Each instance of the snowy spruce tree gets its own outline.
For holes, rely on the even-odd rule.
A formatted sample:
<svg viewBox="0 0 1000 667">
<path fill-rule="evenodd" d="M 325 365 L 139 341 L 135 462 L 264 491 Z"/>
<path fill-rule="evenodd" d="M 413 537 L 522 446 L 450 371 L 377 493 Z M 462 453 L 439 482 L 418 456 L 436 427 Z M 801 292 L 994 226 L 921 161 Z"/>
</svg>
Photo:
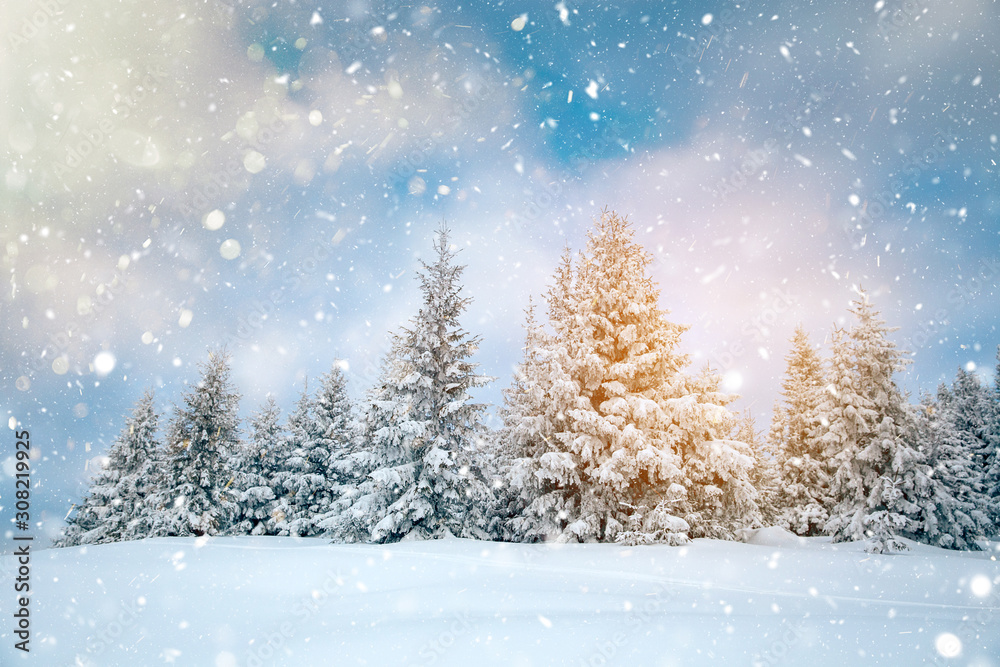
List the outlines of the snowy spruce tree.
<svg viewBox="0 0 1000 667">
<path fill-rule="evenodd" d="M 505 537 L 519 541 L 533 542 L 560 539 L 571 515 L 576 513 L 579 494 L 585 483 L 571 453 L 557 449 L 556 434 L 565 430 L 570 410 L 579 394 L 579 385 L 569 375 L 569 349 L 535 322 L 533 307 L 526 320 L 524 357 L 516 370 L 512 386 L 506 390 L 502 416 L 504 424 L 500 436 L 512 459 L 508 474 L 510 496 L 506 510 L 510 517 Z M 567 247 L 555 274 L 555 278 L 547 293 L 547 310 L 550 323 L 567 322 L 572 316 L 574 300 L 572 254 Z"/>
<path fill-rule="evenodd" d="M 151 498 L 153 508 L 152 534 L 158 536 L 216 535 L 228 530 L 236 510 L 234 490 L 230 488 L 235 480 L 225 464 L 240 447 L 238 411 L 240 396 L 231 382 L 230 356 L 225 350 L 215 350 L 209 353 L 208 361 L 200 364 L 201 378 L 197 385 L 183 396 L 181 404 L 176 407 L 168 428 L 166 443 L 166 478 L 163 485 Z"/>
<path fill-rule="evenodd" d="M 323 450 L 328 453 L 327 462 L 327 476 L 330 483 L 331 500 L 338 497 L 355 483 L 354 467 L 351 456 L 356 449 L 356 424 L 353 404 L 347 392 L 347 380 L 340 362 L 335 362 L 330 371 L 321 377 L 320 387 L 315 398 L 314 411 L 319 441 Z"/>
<path fill-rule="evenodd" d="M 276 504 L 276 530 L 279 535 L 314 536 L 330 533 L 331 527 L 326 524 L 336 512 L 336 502 L 349 484 L 343 461 L 352 451 L 354 437 L 353 410 L 346 388 L 346 379 L 340 367 L 335 363 L 330 372 L 322 376 L 320 386 L 315 396 L 311 396 L 304 390 L 288 422 L 290 454 L 278 475 L 279 485 L 283 490 Z"/>
<path fill-rule="evenodd" d="M 676 350 L 685 327 L 669 322 L 658 304 L 659 290 L 645 273 L 651 258 L 634 242 L 631 225 L 613 212 L 604 212 L 590 233 L 586 252 L 574 263 L 567 252 L 547 296 L 551 333 L 530 334 L 520 400 L 508 403 L 507 428 L 514 433 L 523 455 L 512 465 L 512 484 L 521 491 L 522 513 L 511 524 L 523 540 L 658 542 L 681 544 L 691 536 L 732 536 L 738 528 L 760 521 L 756 493 L 749 481 L 754 457 L 747 444 L 726 439 L 736 420 L 725 406 L 733 397 L 718 391 L 719 377 L 707 371 L 692 378 L 682 372 L 689 359 Z"/>
<path fill-rule="evenodd" d="M 1000 488 L 997 483 L 1000 473 L 1000 404 L 994 391 L 980 381 L 976 374 L 960 368 L 950 388 L 944 385 L 939 388 L 937 397 L 942 411 L 949 416 L 953 427 L 961 432 L 965 445 L 965 455 L 979 474 L 986 493 L 998 500 L 990 505 L 989 513 L 992 521 L 1000 530 Z"/>
<path fill-rule="evenodd" d="M 812 345 L 806 332 L 800 325 L 791 339 L 792 347 L 786 358 L 786 369 L 781 392 L 781 400 L 775 407 L 768 440 L 776 459 L 776 471 L 780 483 L 775 501 L 778 509 L 777 524 L 799 535 L 810 536 L 821 534 L 832 506 L 830 495 L 830 481 L 833 471 L 825 453 L 823 443 L 813 435 L 820 423 L 818 408 L 826 389 L 821 359 Z"/>
<path fill-rule="evenodd" d="M 736 396 L 720 391 L 722 376 L 706 368 L 687 382 L 687 395 L 672 399 L 677 422 L 688 434 L 679 441 L 688 500 L 685 506 L 685 519 L 691 526 L 692 537 L 731 539 L 738 537 L 742 529 L 761 526 L 760 496 L 752 483 L 754 477 L 755 453 L 747 443 L 727 438 L 737 427 L 737 416 L 726 407 Z"/>
<path fill-rule="evenodd" d="M 494 447 L 504 474 L 503 482 L 496 494 L 498 502 L 497 515 L 501 522 L 499 538 L 513 541 L 542 541 L 556 538 L 564 527 L 559 513 L 565 511 L 566 488 L 579 488 L 581 481 L 573 465 L 566 467 L 559 464 L 569 458 L 550 451 L 550 444 L 566 420 L 566 412 L 576 391 L 575 385 L 563 370 L 565 350 L 556 347 L 536 319 L 534 305 L 530 303 L 526 314 L 523 358 L 515 369 L 512 385 L 504 390 L 504 404 L 501 410 L 503 425 L 496 435 Z M 560 271 L 569 275 L 569 255 L 567 251 Z M 557 287 L 562 282 L 557 274 Z"/>
<path fill-rule="evenodd" d="M 361 481 L 356 454 L 358 450 L 358 425 L 354 413 L 354 407 L 347 390 L 347 380 L 339 360 L 333 366 L 329 372 L 321 377 L 321 383 L 313 404 L 313 413 L 316 427 L 318 450 L 323 452 L 326 459 L 324 495 L 317 504 L 317 510 L 312 519 L 313 534 L 331 535 L 340 512 L 339 500 L 346 495 L 350 497 Z"/>
<path fill-rule="evenodd" d="M 902 355 L 887 337 L 891 331 L 870 303 L 867 294 L 862 289 L 850 309 L 856 319 L 848 336 L 838 330 L 834 335 L 833 354 L 827 376 L 830 384 L 820 407 L 821 424 L 818 432 L 837 468 L 831 486 L 831 495 L 835 504 L 825 528 L 836 541 L 867 541 L 867 550 L 877 553 L 899 551 L 907 548 L 901 538 L 926 539 L 920 529 L 920 514 L 927 512 L 933 493 L 929 467 L 923 454 L 917 448 L 913 414 L 893 380 L 893 376 L 907 365 Z"/>
<path fill-rule="evenodd" d="M 991 500 L 991 516 L 993 517 L 996 533 L 1000 533 L 1000 346 L 998 346 L 997 356 L 998 360 L 994 375 L 993 408 L 989 431 L 991 435 L 995 446 L 985 465 L 985 489 L 988 496 Z"/>
<path fill-rule="evenodd" d="M 79 508 L 68 520 L 63 536 L 54 543 L 56 547 L 97 544 L 145 538 L 150 532 L 149 517 L 146 511 L 146 500 L 159 478 L 161 453 L 156 437 L 158 417 L 154 407 L 154 393 L 149 389 L 137 402 L 121 433 L 108 452 L 107 464 L 92 480 L 87 494 Z"/>
<path fill-rule="evenodd" d="M 323 528 L 336 542 L 370 542 L 375 525 L 384 518 L 390 505 L 415 483 L 417 466 L 414 454 L 421 429 L 409 419 L 411 398 L 402 391 L 402 382 L 409 370 L 401 351 L 402 340 L 395 335 L 390 350 L 383 359 L 378 380 L 368 391 L 358 426 L 358 445 L 346 455 L 339 458 L 337 464 L 338 472 L 353 479 L 354 484 L 345 489 L 334 503 L 332 510 L 323 520 Z"/>
<path fill-rule="evenodd" d="M 236 451 L 229 464 L 234 481 L 231 486 L 236 505 L 234 519 L 229 532 L 238 535 L 259 535 L 270 534 L 269 529 L 276 497 L 275 473 L 280 469 L 284 454 L 286 437 L 279 423 L 280 411 L 273 397 L 269 395 L 260 409 L 251 416 L 249 437 Z"/>
<path fill-rule="evenodd" d="M 974 436 L 961 427 L 961 419 L 955 405 L 947 401 L 937 402 L 926 396 L 920 409 L 916 411 L 916 435 L 918 445 L 934 473 L 928 483 L 928 496 L 916 518 L 918 522 L 918 539 L 929 544 L 951 549 L 980 550 L 980 541 L 995 535 L 995 527 L 990 515 L 991 503 L 985 489 L 985 475 L 974 454 L 978 445 Z M 943 386 L 939 393 L 947 391 Z"/>
<path fill-rule="evenodd" d="M 407 418 L 408 404 L 404 396 L 399 393 L 402 363 L 394 344 L 382 361 L 380 375 L 374 386 L 368 390 L 359 419 L 359 448 L 340 463 L 344 467 L 349 466 L 357 480 L 355 485 L 342 493 L 323 522 L 324 531 L 336 542 L 356 543 L 373 541 L 374 528 L 385 516 L 390 505 L 415 482 L 416 468 L 414 440 L 415 434 Z"/>
<path fill-rule="evenodd" d="M 272 514 L 273 528 L 275 534 L 283 536 L 311 536 L 317 534 L 314 518 L 330 509 L 330 484 L 328 479 L 329 453 L 324 447 L 322 436 L 314 411 L 315 403 L 308 391 L 308 380 L 287 422 L 287 438 L 285 444 L 285 456 L 275 477 L 275 485 L 278 491 Z"/>
<path fill-rule="evenodd" d="M 344 510 L 350 518 L 366 512 L 372 542 L 391 542 L 406 538 L 434 538 L 449 535 L 479 538 L 487 537 L 489 492 L 480 468 L 485 431 L 482 421 L 484 406 L 473 402 L 468 391 L 486 384 L 492 379 L 476 373 L 477 364 L 469 361 L 480 341 L 463 330 L 458 320 L 470 301 L 461 295 L 463 265 L 456 265 L 447 227 L 442 226 L 434 243 L 434 263 L 424 263 L 419 280 L 424 303 L 412 323 L 397 336 L 379 388 L 372 397 L 364 418 L 369 472 L 366 481 L 354 495 L 353 506 Z"/>
<path fill-rule="evenodd" d="M 768 442 L 757 428 L 755 419 L 748 408 L 737 420 L 731 439 L 747 445 L 753 453 L 754 462 L 749 481 L 758 494 L 757 504 L 760 512 L 760 520 L 763 526 L 778 525 L 780 509 L 778 500 L 783 482 L 780 478 L 776 462 L 777 458 Z"/>
</svg>

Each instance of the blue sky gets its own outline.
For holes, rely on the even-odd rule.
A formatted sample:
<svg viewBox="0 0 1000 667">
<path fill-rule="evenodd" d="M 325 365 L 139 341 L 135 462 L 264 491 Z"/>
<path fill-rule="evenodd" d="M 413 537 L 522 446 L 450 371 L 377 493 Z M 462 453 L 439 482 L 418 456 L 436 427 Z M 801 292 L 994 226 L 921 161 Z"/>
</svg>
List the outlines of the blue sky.
<svg viewBox="0 0 1000 667">
<path fill-rule="evenodd" d="M 581 250 L 591 220 L 606 206 L 632 219 L 673 318 L 692 327 L 683 340 L 694 371 L 710 362 L 766 428 L 794 325 L 803 323 L 818 344 L 847 321 L 846 307 L 860 284 L 868 290 L 915 363 L 900 383 L 910 391 L 931 390 L 963 366 L 994 374 L 1000 274 L 997 180 L 997 7 L 991 2 L 768 3 L 514 2 L 420 5 L 350 2 L 329 8 L 317 3 L 65 2 L 55 14 L 33 1 L 6 5 L 0 76 L 4 89 L 0 241 L 8 283 L 3 291 L 0 360 L 5 416 L 30 429 L 35 447 L 35 516 L 53 530 L 85 487 L 91 459 L 104 453 L 145 386 L 154 387 L 167 415 L 211 346 L 228 341 L 245 414 L 271 392 L 287 411 L 308 377 L 316 378 L 341 358 L 357 398 L 373 379 L 390 331 L 406 323 L 420 304 L 415 274 L 442 219 L 452 226 L 472 303 L 463 324 L 484 340 L 477 359 L 497 380 L 480 398 L 497 404 L 520 354 L 522 310 L 543 291 L 565 245 Z"/>
</svg>

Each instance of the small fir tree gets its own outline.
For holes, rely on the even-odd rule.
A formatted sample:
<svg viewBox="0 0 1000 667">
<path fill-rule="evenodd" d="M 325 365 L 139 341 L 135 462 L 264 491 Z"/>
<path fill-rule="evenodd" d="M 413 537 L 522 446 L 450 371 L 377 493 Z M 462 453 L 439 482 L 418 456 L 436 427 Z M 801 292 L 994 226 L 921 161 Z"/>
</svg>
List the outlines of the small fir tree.
<svg viewBox="0 0 1000 667">
<path fill-rule="evenodd" d="M 823 443 L 812 435 L 820 424 L 819 409 L 826 389 L 821 360 L 801 325 L 796 328 L 792 341 L 792 348 L 786 358 L 786 372 L 782 383 L 781 402 L 776 405 L 768 442 L 775 453 L 777 477 L 781 480 L 775 500 L 778 509 L 777 524 L 799 535 L 808 536 L 820 534 L 828 518 L 832 503 L 829 490 L 833 470 L 825 455 Z"/>
<path fill-rule="evenodd" d="M 53 544 L 57 547 L 107 543 L 145 538 L 150 532 L 149 518 L 146 509 L 146 500 L 159 479 L 161 454 L 156 437 L 158 417 L 154 407 L 154 393 L 148 389 L 136 404 L 122 431 L 109 451 L 106 467 L 97 473 L 90 485 L 88 493 L 74 515 L 70 517 L 63 536 Z"/>
<path fill-rule="evenodd" d="M 280 411 L 273 397 L 269 395 L 260 409 L 251 416 L 249 437 L 237 451 L 230 464 L 234 478 L 233 493 L 236 504 L 235 516 L 230 533 L 242 535 L 270 535 L 269 524 L 272 518 L 276 496 L 274 478 L 281 465 L 286 437 L 280 425 Z"/>
<path fill-rule="evenodd" d="M 158 536 L 213 535 L 227 531 L 235 513 L 234 493 L 230 488 L 234 480 L 225 465 L 231 455 L 240 448 L 238 409 L 240 395 L 230 381 L 230 356 L 225 350 L 211 351 L 207 362 L 201 364 L 201 381 L 183 397 L 181 405 L 177 406 L 168 428 L 166 454 L 167 477 L 164 484 L 152 498 L 154 513 L 152 520 L 152 534 Z"/>
</svg>

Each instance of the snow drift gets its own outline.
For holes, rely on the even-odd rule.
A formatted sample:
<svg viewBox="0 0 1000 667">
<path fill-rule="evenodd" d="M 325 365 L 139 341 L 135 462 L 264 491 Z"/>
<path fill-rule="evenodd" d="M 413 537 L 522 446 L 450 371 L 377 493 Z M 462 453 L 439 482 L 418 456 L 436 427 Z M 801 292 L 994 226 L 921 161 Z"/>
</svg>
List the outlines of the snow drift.
<svg viewBox="0 0 1000 667">
<path fill-rule="evenodd" d="M 748 536 L 752 544 L 697 539 L 685 547 L 648 546 L 627 548 L 609 544 L 541 545 L 495 543 L 466 540 L 411 541 L 388 545 L 330 545 L 326 540 L 265 537 L 169 538 L 41 551 L 34 553 L 31 654 L 15 650 L 9 622 L 4 624 L 0 665 L 201 665 L 219 667 L 274 665 L 772 665 L 1000 665 L 1000 569 L 997 543 L 990 552 L 951 552 L 913 543 L 907 554 L 876 556 L 864 553 L 860 544 L 831 545 L 828 538 L 790 539 L 766 532 Z M 6 581 L 16 564 L 12 556 L 0 558 Z"/>
</svg>

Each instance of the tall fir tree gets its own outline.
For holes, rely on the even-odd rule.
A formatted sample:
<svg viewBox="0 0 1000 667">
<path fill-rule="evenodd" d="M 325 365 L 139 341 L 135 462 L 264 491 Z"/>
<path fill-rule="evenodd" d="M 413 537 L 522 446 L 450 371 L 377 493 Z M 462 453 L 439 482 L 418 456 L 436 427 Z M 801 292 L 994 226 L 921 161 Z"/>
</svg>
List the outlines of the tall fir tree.
<svg viewBox="0 0 1000 667">
<path fill-rule="evenodd" d="M 154 405 L 154 393 L 148 389 L 136 404 L 122 431 L 108 452 L 107 465 L 92 479 L 88 493 L 74 515 L 70 517 L 63 536 L 54 543 L 57 547 L 106 543 L 145 538 L 150 532 L 149 518 L 146 512 L 146 499 L 155 487 L 160 475 L 161 453 L 156 436 L 158 417 Z"/>
<path fill-rule="evenodd" d="M 236 504 L 235 515 L 229 533 L 242 535 L 262 535 L 271 534 L 269 528 L 276 498 L 274 478 L 282 463 L 286 437 L 280 425 L 280 411 L 273 396 L 269 395 L 260 409 L 251 416 L 249 437 L 237 450 L 236 454 L 229 463 L 235 482 L 231 485 Z"/>
<path fill-rule="evenodd" d="M 320 385 L 314 397 L 309 394 L 307 383 L 288 422 L 288 455 L 277 475 L 277 485 L 280 491 L 275 507 L 275 529 L 279 535 L 314 536 L 329 534 L 333 528 L 333 518 L 337 512 L 337 501 L 352 483 L 347 466 L 347 459 L 353 452 L 355 436 L 352 404 L 347 392 L 346 379 L 340 367 L 336 362 L 329 372 L 321 377 Z"/>
<path fill-rule="evenodd" d="M 876 553 L 899 551 L 907 548 L 901 537 L 920 538 L 920 515 L 932 494 L 931 472 L 924 456 L 914 445 L 914 418 L 892 377 L 906 366 L 906 361 L 887 336 L 891 332 L 872 305 L 866 292 L 861 289 L 850 309 L 856 319 L 848 337 L 838 332 L 835 336 L 828 397 L 821 407 L 822 437 L 836 465 L 831 491 L 835 505 L 826 526 L 836 541 L 867 541 L 866 549 Z"/>
<path fill-rule="evenodd" d="M 724 539 L 736 539 L 745 528 L 759 527 L 762 521 L 759 496 L 751 481 L 754 475 L 755 454 L 749 444 L 727 438 L 737 427 L 737 416 L 726 407 L 736 396 L 720 391 L 722 376 L 707 368 L 688 381 L 683 395 L 675 400 L 675 423 L 688 430 L 688 434 L 680 443 L 687 496 L 685 520 L 691 525 L 691 536 Z"/>
<path fill-rule="evenodd" d="M 201 378 L 197 385 L 183 396 L 182 404 L 177 406 L 168 428 L 166 443 L 166 459 L 167 477 L 161 487 L 151 497 L 154 510 L 151 534 L 159 536 L 215 535 L 226 531 L 234 517 L 236 506 L 232 486 L 233 477 L 226 467 L 228 460 L 240 446 L 238 410 L 240 395 L 231 382 L 230 355 L 224 350 L 212 350 L 206 362 L 200 364 Z"/>
<path fill-rule="evenodd" d="M 580 390 L 579 383 L 570 376 L 572 341 L 561 341 L 558 331 L 565 331 L 576 309 L 577 294 L 575 290 L 571 250 L 566 248 L 546 296 L 548 319 L 556 333 L 547 333 L 536 323 L 532 312 L 526 323 L 525 354 L 515 377 L 515 384 L 505 396 L 504 431 L 514 458 L 508 476 L 513 497 L 510 509 L 513 515 L 509 523 L 509 538 L 529 542 L 567 539 L 565 531 L 569 518 L 579 513 L 582 491 L 586 483 L 582 471 L 572 453 L 559 446 L 557 434 L 565 431 Z"/>
<path fill-rule="evenodd" d="M 424 303 L 412 323 L 397 336 L 385 367 L 381 390 L 374 395 L 366 413 L 366 427 L 369 437 L 369 484 L 362 485 L 346 515 L 355 517 L 367 511 L 371 525 L 370 540 L 377 542 L 391 542 L 406 538 L 434 538 L 449 535 L 479 538 L 487 537 L 490 492 L 479 465 L 486 433 L 482 422 L 485 406 L 473 402 L 469 392 L 493 379 L 476 373 L 477 365 L 470 360 L 480 340 L 468 334 L 458 322 L 470 299 L 461 295 L 463 266 L 456 264 L 448 228 L 442 224 L 434 244 L 435 261 L 423 264 L 419 280 Z"/>
<path fill-rule="evenodd" d="M 810 342 L 807 332 L 799 325 L 791 339 L 792 347 L 786 358 L 786 371 L 782 383 L 781 402 L 776 404 L 768 440 L 775 455 L 776 472 L 781 482 L 775 500 L 778 510 L 777 523 L 798 535 L 809 536 L 821 534 L 832 506 L 830 495 L 830 479 L 833 471 L 825 453 L 823 443 L 813 435 L 820 423 L 819 410 L 826 388 L 822 360 Z"/>
<path fill-rule="evenodd" d="M 523 357 L 513 371 L 512 385 L 502 390 L 504 401 L 498 412 L 503 424 L 490 438 L 486 465 L 487 479 L 494 491 L 494 506 L 491 512 L 495 519 L 493 530 L 494 537 L 504 541 L 515 539 L 509 522 L 519 515 L 523 508 L 519 501 L 520 495 L 511 482 L 514 462 L 525 455 L 537 435 L 536 431 L 520 423 L 522 415 L 533 410 L 532 406 L 537 405 L 539 397 L 531 380 L 538 364 L 537 340 L 541 332 L 535 317 L 535 307 L 531 297 L 525 312 L 525 343 L 522 349 Z M 519 478 L 519 485 L 534 480 L 523 480 Z"/>
<path fill-rule="evenodd" d="M 420 282 L 423 304 L 410 328 L 403 331 L 401 349 L 408 373 L 399 384 L 409 403 L 408 419 L 419 436 L 415 441 L 416 480 L 388 507 L 385 517 L 373 527 L 372 538 L 377 542 L 395 541 L 413 533 L 419 537 L 436 537 L 448 534 L 467 537 L 484 537 L 487 524 L 484 508 L 490 494 L 476 460 L 484 443 L 485 428 L 482 423 L 485 406 L 472 402 L 469 390 L 487 385 L 493 379 L 476 373 L 477 365 L 470 360 L 481 339 L 469 335 L 461 326 L 459 319 L 471 300 L 461 295 L 461 277 L 465 267 L 454 262 L 456 251 L 451 245 L 449 228 L 442 224 L 434 244 L 435 262 L 422 264 Z"/>
<path fill-rule="evenodd" d="M 959 368 L 950 388 L 942 384 L 938 392 L 938 399 L 941 404 L 953 408 L 955 426 L 961 430 L 966 432 L 975 439 L 970 453 L 980 468 L 986 469 L 990 457 L 1000 442 L 996 442 L 996 437 L 992 430 L 996 401 L 991 389 L 983 384 L 975 373 Z"/>
<path fill-rule="evenodd" d="M 748 482 L 754 459 L 748 445 L 725 439 L 736 420 L 724 406 L 733 398 L 718 391 L 719 377 L 709 373 L 691 378 L 681 373 L 689 360 L 676 349 L 685 327 L 669 322 L 658 304 L 659 290 L 646 273 L 651 258 L 633 240 L 633 228 L 614 212 L 604 212 L 590 233 L 586 252 L 575 267 L 567 251 L 547 295 L 551 334 L 533 335 L 537 342 L 523 366 L 535 375 L 525 380 L 529 395 L 509 415 L 525 454 L 514 462 L 513 480 L 521 486 L 523 511 L 512 524 L 523 540 L 661 542 L 682 543 L 691 535 L 730 536 L 740 523 L 752 523 L 757 515 L 756 492 Z"/>
</svg>

